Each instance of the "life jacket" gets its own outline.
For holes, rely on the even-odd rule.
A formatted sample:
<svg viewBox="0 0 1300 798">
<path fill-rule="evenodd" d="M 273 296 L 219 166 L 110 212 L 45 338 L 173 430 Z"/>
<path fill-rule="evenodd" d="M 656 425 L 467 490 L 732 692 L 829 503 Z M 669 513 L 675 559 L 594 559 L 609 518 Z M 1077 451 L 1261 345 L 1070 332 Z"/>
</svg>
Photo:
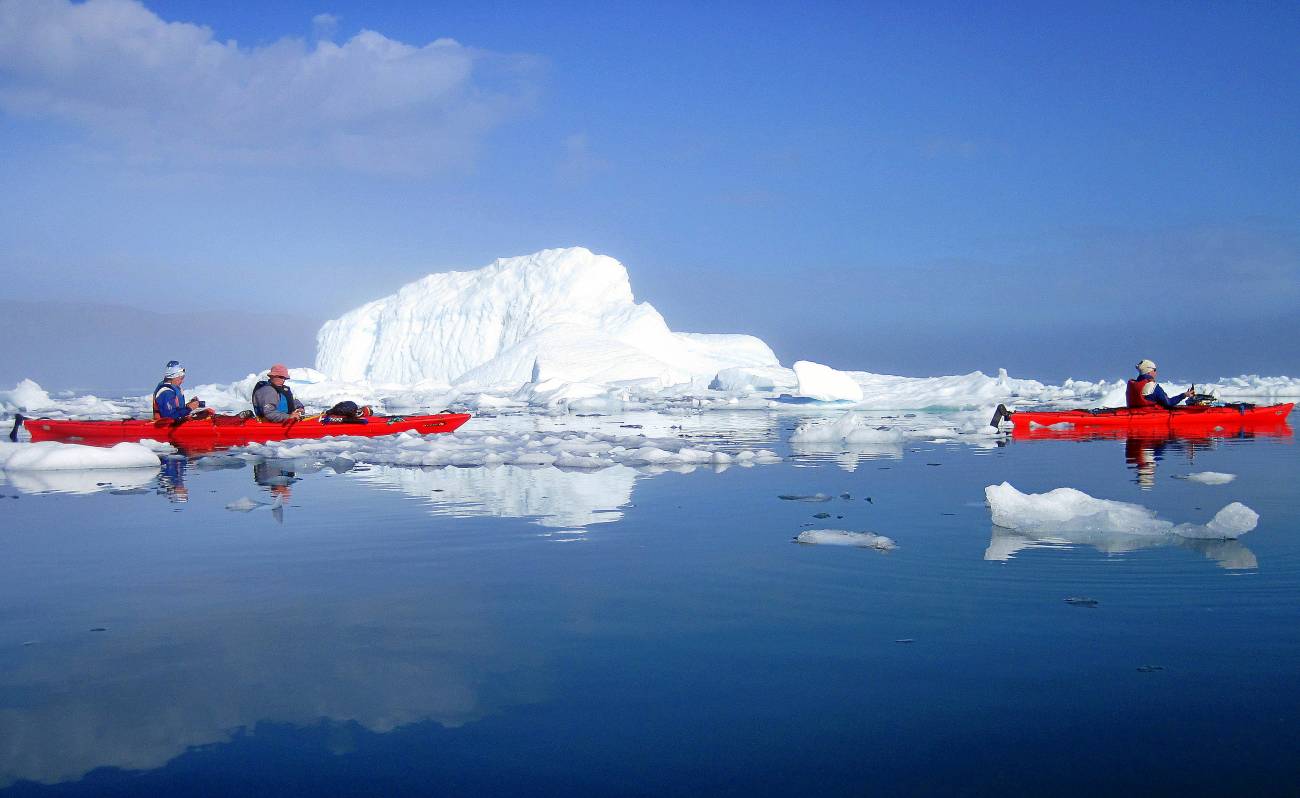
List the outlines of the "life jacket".
<svg viewBox="0 0 1300 798">
<path fill-rule="evenodd" d="M 152 401 L 153 419 L 158 420 L 166 417 L 161 414 L 159 407 L 159 395 L 164 389 L 176 394 L 177 406 L 183 408 L 185 403 L 183 391 L 179 387 L 164 380 L 159 383 L 154 389 Z"/>
<path fill-rule="evenodd" d="M 1147 375 L 1143 375 L 1135 379 L 1128 380 L 1126 390 L 1126 403 L 1128 408 L 1140 408 L 1157 406 L 1156 402 L 1144 395 L 1143 390 L 1147 383 L 1153 383 L 1154 379 Z"/>
<path fill-rule="evenodd" d="M 291 389 L 286 385 L 276 386 L 268 380 L 262 380 L 255 385 L 253 391 L 254 398 L 258 390 L 265 386 L 269 386 L 275 389 L 279 395 L 276 411 L 284 413 L 291 413 L 295 408 L 296 404 Z M 260 418 L 264 418 L 264 412 L 261 407 L 254 399 L 254 413 Z"/>
</svg>

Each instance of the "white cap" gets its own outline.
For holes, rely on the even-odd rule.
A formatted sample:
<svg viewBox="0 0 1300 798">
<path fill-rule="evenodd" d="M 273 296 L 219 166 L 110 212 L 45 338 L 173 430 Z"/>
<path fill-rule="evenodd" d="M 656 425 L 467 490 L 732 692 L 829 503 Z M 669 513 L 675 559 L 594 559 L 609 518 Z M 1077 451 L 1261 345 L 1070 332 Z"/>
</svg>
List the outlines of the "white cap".
<svg viewBox="0 0 1300 798">
<path fill-rule="evenodd" d="M 1136 367 L 1140 374 L 1145 374 L 1156 370 L 1157 368 L 1155 363 L 1148 359 L 1143 359 L 1138 363 Z"/>
<path fill-rule="evenodd" d="M 185 375 L 185 370 L 179 361 L 172 360 L 167 363 L 164 373 L 164 379 L 171 379 Z"/>
</svg>

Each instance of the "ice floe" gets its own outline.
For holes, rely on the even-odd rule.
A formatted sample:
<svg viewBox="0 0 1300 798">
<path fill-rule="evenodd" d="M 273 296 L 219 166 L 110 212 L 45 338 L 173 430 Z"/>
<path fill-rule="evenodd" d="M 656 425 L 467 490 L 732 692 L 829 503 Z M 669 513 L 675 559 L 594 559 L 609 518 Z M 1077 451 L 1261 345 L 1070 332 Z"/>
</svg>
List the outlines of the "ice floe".
<svg viewBox="0 0 1300 798">
<path fill-rule="evenodd" d="M 1207 471 L 1205 472 L 1196 472 L 1186 475 L 1186 479 L 1190 481 L 1208 485 L 1220 485 L 1229 483 L 1236 479 L 1236 474 Z"/>
<path fill-rule="evenodd" d="M 0 467 L 7 471 L 33 471 L 156 468 L 160 463 L 159 457 L 152 448 L 140 443 L 123 442 L 107 448 L 60 442 L 13 443 L 0 441 Z"/>
<path fill-rule="evenodd" d="M 893 540 L 888 537 L 874 533 L 833 529 L 811 529 L 800 532 L 794 539 L 796 543 L 807 544 L 845 546 L 876 549 L 882 551 L 894 550 L 898 547 Z"/>
<path fill-rule="evenodd" d="M 423 436 L 409 432 L 381 438 L 356 438 L 341 436 L 324 439 L 262 443 L 241 447 L 239 451 L 266 458 L 342 458 L 373 464 L 416 466 L 456 466 L 463 467 L 505 465 L 538 466 L 590 470 L 621 465 L 645 469 L 688 469 L 700 466 L 726 467 L 778 462 L 782 459 L 771 450 L 746 448 L 728 453 L 717 447 L 678 438 L 653 438 L 642 435 L 620 435 L 597 432 L 573 432 L 468 431 L 463 428 L 454 434 Z"/>
<path fill-rule="evenodd" d="M 1222 508 L 1207 524 L 1175 523 L 1158 518 L 1156 512 L 1140 505 L 1096 498 L 1073 488 L 1060 488 L 1041 494 L 1025 494 L 1004 481 L 1001 485 L 989 485 L 985 491 L 994 525 L 1027 534 L 1070 533 L 1075 537 L 1091 534 L 1105 535 L 1154 536 L 1172 535 L 1192 539 L 1222 540 L 1239 538 L 1256 527 L 1260 516 L 1255 511 L 1236 501 Z"/>
<path fill-rule="evenodd" d="M 30 379 L 23 379 L 10 391 L 0 391 L 0 408 L 9 413 L 34 411 L 52 406 L 53 402 L 49 394 L 45 391 L 34 381 Z"/>
</svg>

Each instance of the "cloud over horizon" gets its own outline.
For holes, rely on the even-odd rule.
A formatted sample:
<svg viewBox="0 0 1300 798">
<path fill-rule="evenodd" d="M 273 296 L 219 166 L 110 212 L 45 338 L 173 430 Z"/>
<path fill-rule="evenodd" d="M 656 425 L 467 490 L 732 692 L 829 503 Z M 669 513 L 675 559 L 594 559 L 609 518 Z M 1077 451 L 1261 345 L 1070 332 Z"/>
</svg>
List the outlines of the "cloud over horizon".
<svg viewBox="0 0 1300 798">
<path fill-rule="evenodd" d="M 26 118 L 70 122 L 88 132 L 97 143 L 124 150 L 124 156 L 151 161 L 242 163 L 264 166 L 332 166 L 365 173 L 419 175 L 469 165 L 489 131 L 528 111 L 536 95 L 543 60 L 531 55 L 492 53 L 443 38 L 417 47 L 366 29 L 342 43 L 285 38 L 264 46 L 244 47 L 234 40 L 218 41 L 209 27 L 182 22 L 166 22 L 136 0 L 92 0 L 78 5 L 64 0 L 10 0 L 0 5 L 0 110 Z"/>
</svg>

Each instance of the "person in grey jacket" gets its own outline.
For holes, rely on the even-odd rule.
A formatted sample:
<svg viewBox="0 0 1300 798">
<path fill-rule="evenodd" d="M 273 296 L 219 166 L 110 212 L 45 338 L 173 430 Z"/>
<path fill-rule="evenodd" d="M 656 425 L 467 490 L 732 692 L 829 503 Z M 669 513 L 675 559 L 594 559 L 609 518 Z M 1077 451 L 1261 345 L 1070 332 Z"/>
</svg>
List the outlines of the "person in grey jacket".
<svg viewBox="0 0 1300 798">
<path fill-rule="evenodd" d="M 289 379 L 288 369 L 282 364 L 274 364 L 269 371 L 267 379 L 257 383 L 252 393 L 252 404 L 257 417 L 266 421 L 277 422 L 298 421 L 304 416 L 304 405 L 294 397 L 291 390 L 286 383 Z"/>
</svg>

